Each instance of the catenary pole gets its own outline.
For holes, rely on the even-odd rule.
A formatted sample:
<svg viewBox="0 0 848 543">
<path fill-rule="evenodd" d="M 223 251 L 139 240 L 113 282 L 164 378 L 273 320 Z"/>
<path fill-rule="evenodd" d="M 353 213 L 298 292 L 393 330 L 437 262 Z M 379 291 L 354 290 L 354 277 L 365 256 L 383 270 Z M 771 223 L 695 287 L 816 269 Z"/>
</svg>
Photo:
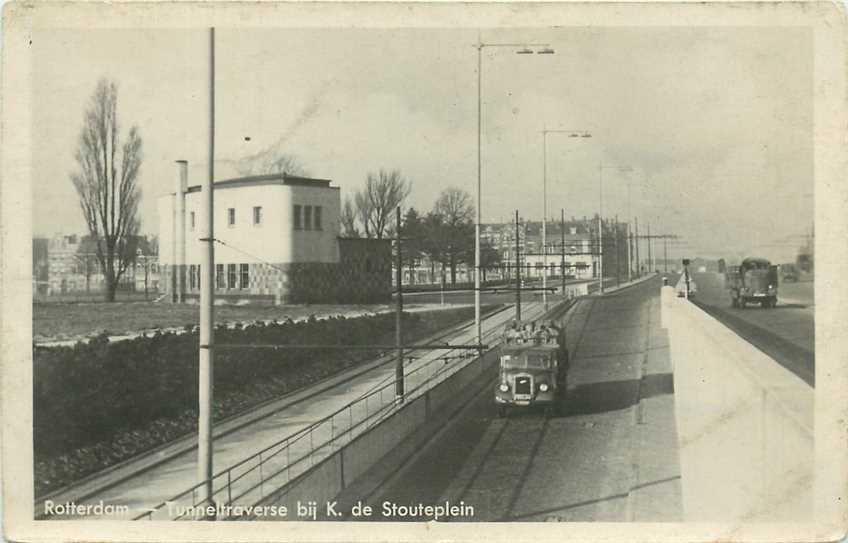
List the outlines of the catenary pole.
<svg viewBox="0 0 848 543">
<path fill-rule="evenodd" d="M 397 358 L 395 371 L 396 391 L 396 399 L 402 401 L 404 397 L 404 378 L 402 336 L 402 319 L 403 305 L 402 282 L 402 264 L 401 241 L 401 210 L 399 205 L 396 209 L 396 271 L 397 293 L 396 320 L 396 336 Z"/>
<path fill-rule="evenodd" d="M 547 211 L 547 175 L 546 152 L 546 141 L 547 131 L 543 129 L 543 195 L 542 202 L 543 204 L 541 232 L 542 236 L 542 257 L 543 261 L 542 282 L 542 293 L 544 310 L 548 311 L 547 290 L 547 276 L 548 272 L 547 261 L 547 244 L 546 233 Z"/>
<path fill-rule="evenodd" d="M 478 92 L 477 101 L 477 197 L 475 231 L 475 265 L 474 269 L 475 301 L 475 324 L 477 343 L 482 345 L 480 282 L 481 252 L 480 244 L 481 216 L 482 164 L 481 158 L 482 138 L 482 54 L 483 45 L 482 40 L 478 35 L 477 58 L 477 87 Z"/>
<path fill-rule="evenodd" d="M 634 218 L 635 224 L 635 256 L 637 268 L 637 277 L 641 277 L 641 267 L 639 251 L 639 236 L 638 221 L 638 217 Z"/>
<path fill-rule="evenodd" d="M 618 217 L 616 213 L 614 221 L 614 249 L 615 253 L 616 273 L 616 285 L 620 287 L 620 260 L 619 241 L 620 233 L 619 228 Z"/>
<path fill-rule="evenodd" d="M 564 297 L 566 293 L 565 251 L 565 230 L 564 213 L 564 209 L 561 209 L 561 289 L 561 293 Z"/>
<path fill-rule="evenodd" d="M 603 249 L 603 227 L 602 223 L 603 205 L 603 165 L 599 165 L 599 202 L 598 225 L 598 233 L 599 271 L 599 294 L 603 294 L 604 290 L 603 279 L 604 274 Z"/>
<path fill-rule="evenodd" d="M 521 321 L 521 288 L 520 255 L 519 224 L 519 218 L 518 209 L 515 212 L 515 259 L 516 281 L 516 308 L 515 317 L 517 321 Z"/>
<path fill-rule="evenodd" d="M 198 401 L 199 405 L 198 436 L 198 478 L 203 484 L 201 488 L 201 502 L 208 505 L 212 503 L 213 488 L 212 407 L 213 395 L 214 341 L 214 203 L 215 89 L 215 30 L 213 26 L 210 30 L 210 112 L 208 178 L 204 181 L 201 193 L 204 215 L 204 226 L 201 239 L 202 254 L 200 295 L 199 364 Z"/>
<path fill-rule="evenodd" d="M 648 273 L 650 274 L 654 268 L 652 251 L 653 239 L 651 236 L 650 221 L 647 225 L 647 234 L 648 256 Z"/>
</svg>

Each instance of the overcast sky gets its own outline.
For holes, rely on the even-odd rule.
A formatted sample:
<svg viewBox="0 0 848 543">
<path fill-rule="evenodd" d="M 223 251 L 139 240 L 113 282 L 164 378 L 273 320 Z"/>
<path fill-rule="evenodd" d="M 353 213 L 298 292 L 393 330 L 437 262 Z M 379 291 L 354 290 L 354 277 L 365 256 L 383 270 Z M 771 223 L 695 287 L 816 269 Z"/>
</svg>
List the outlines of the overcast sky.
<svg viewBox="0 0 848 543">
<path fill-rule="evenodd" d="M 639 217 L 640 231 L 650 221 L 652 233 L 675 233 L 688 244 L 672 253 L 707 256 L 754 254 L 790 261 L 813 221 L 812 34 L 801 28 L 590 28 L 484 30 L 483 42 L 549 42 L 555 55 L 516 55 L 513 48 L 484 48 L 482 83 L 483 109 L 483 221 L 509 220 L 515 208 L 526 218 L 542 217 L 543 127 L 591 131 L 592 139 L 548 135 L 548 217 L 593 215 L 599 208 L 599 165 L 603 164 L 603 214 L 627 217 L 630 186 L 630 217 Z M 301 161 L 312 176 L 332 179 L 345 196 L 361 186 L 368 171 L 396 167 L 414 183 L 409 205 L 427 212 L 443 188 L 452 185 L 476 193 L 477 115 L 476 30 L 218 29 L 216 47 L 216 168 L 219 180 L 235 175 L 232 160 L 277 144 Z M 144 141 L 142 226 L 144 233 L 158 233 L 155 198 L 173 189 L 177 158 L 190 161 L 190 184 L 198 184 L 207 171 L 208 113 L 208 31 L 49 30 L 33 34 L 33 91 L 34 235 L 86 231 L 69 176 L 76 167 L 73 157 L 85 106 L 100 76 L 112 77 L 119 85 L 118 107 L 122 131 L 137 123 Z"/>
</svg>

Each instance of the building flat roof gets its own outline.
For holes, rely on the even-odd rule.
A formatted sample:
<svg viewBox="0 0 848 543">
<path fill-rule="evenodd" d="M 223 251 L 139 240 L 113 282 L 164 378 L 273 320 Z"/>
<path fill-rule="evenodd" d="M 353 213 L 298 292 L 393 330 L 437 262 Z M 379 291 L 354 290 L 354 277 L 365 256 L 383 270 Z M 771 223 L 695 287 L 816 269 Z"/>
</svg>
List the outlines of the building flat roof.
<svg viewBox="0 0 848 543">
<path fill-rule="evenodd" d="M 291 176 L 283 173 L 279 174 L 269 174 L 249 176 L 235 178 L 217 181 L 214 184 L 215 189 L 233 188 L 245 186 L 272 185 L 307 186 L 322 188 L 338 189 L 339 188 L 330 186 L 331 180 L 327 179 L 312 178 L 297 176 Z M 187 192 L 201 192 L 201 185 L 194 185 L 187 188 Z"/>
</svg>

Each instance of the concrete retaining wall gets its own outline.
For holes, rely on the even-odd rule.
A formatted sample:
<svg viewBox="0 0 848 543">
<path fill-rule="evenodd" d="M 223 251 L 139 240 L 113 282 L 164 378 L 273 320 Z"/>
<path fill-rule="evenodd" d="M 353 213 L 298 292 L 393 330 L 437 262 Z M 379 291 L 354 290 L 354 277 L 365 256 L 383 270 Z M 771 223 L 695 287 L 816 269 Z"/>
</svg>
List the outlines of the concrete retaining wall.
<svg viewBox="0 0 848 543">
<path fill-rule="evenodd" d="M 467 400 L 466 388 L 480 380 L 482 374 L 493 369 L 498 360 L 497 351 L 493 349 L 464 367 L 441 383 L 411 401 L 379 424 L 369 429 L 298 477 L 291 483 L 264 498 L 259 504 L 286 505 L 289 509 L 289 520 L 297 520 L 294 513 L 297 503 L 318 500 L 319 504 L 331 500 L 340 493 L 351 483 L 395 449 L 395 447 L 429 420 L 444 416 Z"/>
<path fill-rule="evenodd" d="M 685 521 L 812 521 L 814 478 L 813 389 L 718 321 L 687 301 L 675 297 L 672 287 L 662 287 L 662 324 L 668 329 L 674 377 L 676 421 L 678 431 Z"/>
</svg>

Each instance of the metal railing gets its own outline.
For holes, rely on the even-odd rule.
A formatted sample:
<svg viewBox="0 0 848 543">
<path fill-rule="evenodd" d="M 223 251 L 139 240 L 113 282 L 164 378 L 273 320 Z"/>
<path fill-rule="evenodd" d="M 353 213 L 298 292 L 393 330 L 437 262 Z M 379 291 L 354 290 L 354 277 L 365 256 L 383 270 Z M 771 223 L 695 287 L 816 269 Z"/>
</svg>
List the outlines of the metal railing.
<svg viewBox="0 0 848 543">
<path fill-rule="evenodd" d="M 323 418 L 213 475 L 211 498 L 221 516 L 226 517 L 228 511 L 237 506 L 252 506 L 270 493 L 278 490 L 371 427 L 379 423 L 403 405 L 439 384 L 477 359 L 477 354 L 447 349 L 446 352 L 405 373 L 404 380 L 408 389 L 401 402 L 395 395 L 396 378 L 393 373 L 351 402 Z M 195 485 L 135 517 L 134 520 L 196 520 L 204 517 L 203 512 L 207 505 L 203 491 L 207 481 Z M 502 331 L 497 325 L 483 334 L 484 339 L 498 337 Z"/>
</svg>

